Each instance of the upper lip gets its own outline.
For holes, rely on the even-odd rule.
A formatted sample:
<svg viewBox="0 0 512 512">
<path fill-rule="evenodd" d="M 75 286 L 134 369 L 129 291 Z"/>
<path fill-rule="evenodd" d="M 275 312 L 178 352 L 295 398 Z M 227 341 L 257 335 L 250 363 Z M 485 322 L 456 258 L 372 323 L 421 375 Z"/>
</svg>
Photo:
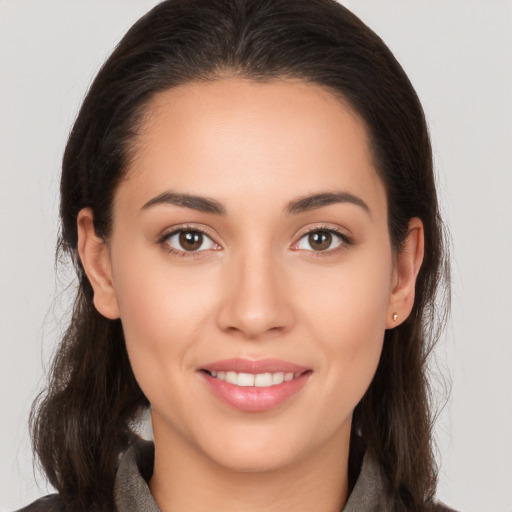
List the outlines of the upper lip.
<svg viewBox="0 0 512 512">
<path fill-rule="evenodd" d="M 287 373 L 291 372 L 297 374 L 310 370 L 308 368 L 297 364 L 282 360 L 276 359 L 268 359 L 254 360 L 239 358 L 232 358 L 213 362 L 201 367 L 200 370 L 205 370 L 211 373 L 213 371 L 217 372 L 222 371 L 234 371 L 238 373 L 245 373 L 254 374 L 283 372 Z"/>
</svg>

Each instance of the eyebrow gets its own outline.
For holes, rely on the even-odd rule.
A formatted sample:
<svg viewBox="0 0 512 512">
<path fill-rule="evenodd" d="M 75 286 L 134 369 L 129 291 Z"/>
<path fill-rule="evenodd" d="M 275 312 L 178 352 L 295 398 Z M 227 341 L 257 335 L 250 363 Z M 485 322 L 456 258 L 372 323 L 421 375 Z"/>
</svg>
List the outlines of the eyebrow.
<svg viewBox="0 0 512 512">
<path fill-rule="evenodd" d="M 323 192 L 310 195 L 304 196 L 289 202 L 286 209 L 286 214 L 297 214 L 317 209 L 334 204 L 347 203 L 358 206 L 371 215 L 370 207 L 360 198 L 348 192 Z M 202 212 L 219 215 L 226 215 L 226 209 L 221 203 L 214 199 L 206 197 L 167 191 L 153 198 L 144 204 L 142 208 L 144 210 L 157 205 L 169 204 L 192 209 Z"/>
<path fill-rule="evenodd" d="M 305 196 L 292 201 L 288 205 L 286 210 L 288 214 L 296 214 L 312 210 L 339 203 L 349 203 L 360 207 L 370 215 L 371 215 L 370 207 L 360 198 L 348 192 L 323 192 Z"/>
<path fill-rule="evenodd" d="M 217 201 L 213 199 L 201 196 L 170 192 L 165 192 L 150 200 L 142 206 L 142 210 L 147 209 L 156 205 L 166 204 L 170 204 L 192 209 L 202 212 L 220 215 L 225 215 L 227 210 Z"/>
</svg>

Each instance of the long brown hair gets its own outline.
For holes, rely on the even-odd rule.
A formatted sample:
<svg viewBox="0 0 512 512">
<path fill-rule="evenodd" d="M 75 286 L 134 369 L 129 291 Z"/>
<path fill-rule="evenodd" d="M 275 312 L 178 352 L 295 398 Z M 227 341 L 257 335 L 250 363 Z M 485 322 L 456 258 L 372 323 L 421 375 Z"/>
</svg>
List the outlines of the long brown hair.
<svg viewBox="0 0 512 512">
<path fill-rule="evenodd" d="M 435 493 L 436 471 L 432 450 L 432 418 L 426 370 L 427 359 L 438 336 L 446 304 L 436 308 L 439 284 L 449 275 L 443 240 L 443 229 L 438 209 L 429 137 L 422 107 L 405 73 L 383 41 L 356 16 L 333 0 L 166 0 L 155 7 L 129 30 L 97 75 L 85 99 L 70 134 L 63 160 L 61 187 L 61 250 L 68 253 L 75 263 L 79 284 L 71 320 L 53 362 L 48 388 L 36 399 L 31 418 L 33 445 L 48 478 L 69 510 L 112 510 L 116 456 L 131 442 L 133 422 L 149 404 L 133 376 L 124 341 L 121 323 L 104 318 L 94 309 L 92 289 L 77 255 L 77 214 L 84 206 L 93 209 L 96 234 L 107 239 L 111 230 L 112 197 L 131 157 L 144 108 L 156 93 L 190 82 L 238 76 L 261 82 L 284 76 L 322 85 L 350 103 L 366 124 L 377 171 L 385 186 L 389 205 L 389 231 L 394 250 L 399 250 L 406 234 L 409 218 L 418 217 L 423 221 L 426 247 L 424 261 L 417 279 L 415 307 L 407 320 L 395 329 L 386 331 L 382 355 L 374 380 L 353 414 L 353 428 L 379 462 L 388 481 L 393 511 L 423 510 Z"/>
</svg>

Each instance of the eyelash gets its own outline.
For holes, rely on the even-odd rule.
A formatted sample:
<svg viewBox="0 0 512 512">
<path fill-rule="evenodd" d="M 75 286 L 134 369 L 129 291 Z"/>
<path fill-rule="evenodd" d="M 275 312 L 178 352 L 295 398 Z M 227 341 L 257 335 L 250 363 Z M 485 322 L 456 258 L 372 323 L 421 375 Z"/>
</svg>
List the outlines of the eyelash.
<svg viewBox="0 0 512 512">
<path fill-rule="evenodd" d="M 186 232 L 199 233 L 211 240 L 215 245 L 218 245 L 208 233 L 207 231 L 197 226 L 184 225 L 165 233 L 158 239 L 157 243 L 161 246 L 170 254 L 174 256 L 181 257 L 198 257 L 200 253 L 205 252 L 205 250 L 199 251 L 188 251 L 175 249 L 174 247 L 170 246 L 168 242 L 171 237 L 177 234 Z"/>
<path fill-rule="evenodd" d="M 318 251 L 303 249 L 296 249 L 294 250 L 307 253 L 308 257 L 314 257 L 314 258 L 331 256 L 347 249 L 350 245 L 354 245 L 352 239 L 335 227 L 329 226 L 324 226 L 320 225 L 308 230 L 301 234 L 297 241 L 292 245 L 295 246 L 306 237 L 314 233 L 328 233 L 335 236 L 341 240 L 340 245 L 333 249 L 329 249 L 322 251 Z"/>
<path fill-rule="evenodd" d="M 297 251 L 309 253 L 309 257 L 319 257 L 332 255 L 346 249 L 354 243 L 348 236 L 332 226 L 317 226 L 304 232 L 292 246 L 296 246 L 305 237 L 317 232 L 328 233 L 342 240 L 340 244 L 337 248 L 322 251 L 318 251 L 303 249 L 293 249 Z M 168 244 L 169 240 L 174 235 L 185 232 L 190 232 L 199 233 L 211 240 L 216 245 L 220 247 L 207 232 L 207 231 L 197 226 L 192 226 L 184 225 L 165 233 L 157 240 L 157 244 L 164 248 L 171 255 L 179 257 L 197 257 L 202 253 L 207 251 L 208 249 L 193 251 L 178 250 Z"/>
</svg>

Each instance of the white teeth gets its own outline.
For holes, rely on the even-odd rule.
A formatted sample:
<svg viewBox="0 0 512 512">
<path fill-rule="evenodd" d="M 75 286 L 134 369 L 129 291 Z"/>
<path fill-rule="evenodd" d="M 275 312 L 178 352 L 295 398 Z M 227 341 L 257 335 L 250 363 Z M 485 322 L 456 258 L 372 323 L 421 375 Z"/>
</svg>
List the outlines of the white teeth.
<svg viewBox="0 0 512 512">
<path fill-rule="evenodd" d="M 272 385 L 273 381 L 272 374 L 270 373 L 264 373 L 262 374 L 258 374 L 256 375 L 254 380 L 256 388 L 257 387 L 267 387 Z"/>
<path fill-rule="evenodd" d="M 273 374 L 272 375 L 272 383 L 273 385 L 280 384 L 283 382 L 284 382 L 284 373 L 282 372 L 278 372 Z"/>
<path fill-rule="evenodd" d="M 226 382 L 233 384 L 237 384 L 237 373 L 233 371 L 227 371 L 225 377 Z"/>
<path fill-rule="evenodd" d="M 238 386 L 247 387 L 254 386 L 255 382 L 255 375 L 246 373 L 239 373 L 237 379 L 236 383 Z"/>
<path fill-rule="evenodd" d="M 239 373 L 232 371 L 222 372 L 224 371 L 210 371 L 211 376 L 216 378 L 241 387 L 268 387 L 281 384 L 289 381 L 300 376 L 301 372 L 295 374 L 292 372 L 278 372 L 272 373 L 268 372 L 259 374 Z"/>
</svg>

